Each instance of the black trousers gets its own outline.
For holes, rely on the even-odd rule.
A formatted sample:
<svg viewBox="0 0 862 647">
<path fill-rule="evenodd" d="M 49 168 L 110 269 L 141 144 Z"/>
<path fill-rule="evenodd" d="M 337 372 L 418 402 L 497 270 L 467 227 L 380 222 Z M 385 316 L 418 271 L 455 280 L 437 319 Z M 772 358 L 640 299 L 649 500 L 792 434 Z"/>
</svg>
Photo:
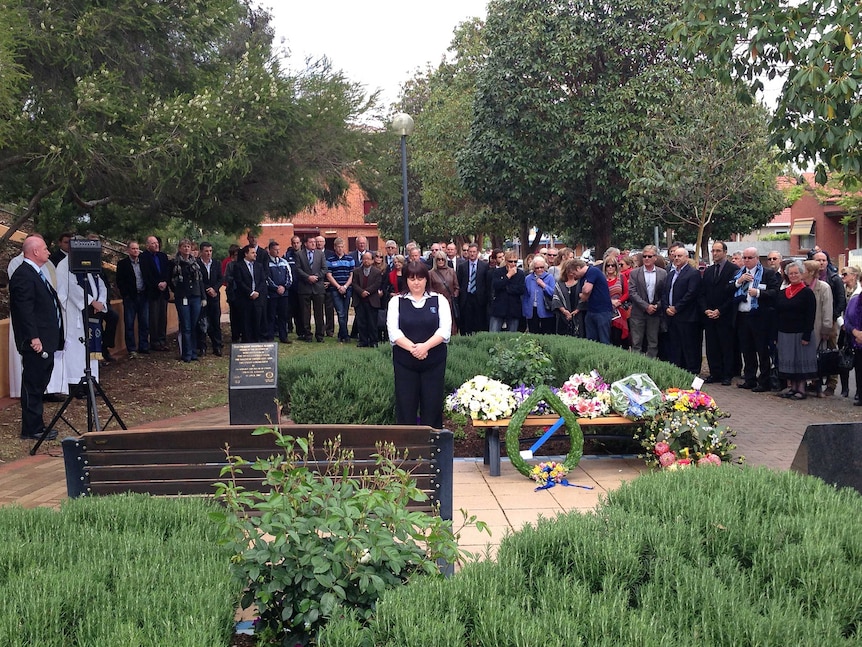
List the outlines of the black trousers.
<svg viewBox="0 0 862 647">
<path fill-rule="evenodd" d="M 378 309 L 373 307 L 368 301 L 360 298 L 354 298 L 355 316 L 355 321 L 357 325 L 359 342 L 367 346 L 372 346 L 377 344 L 377 315 Z"/>
<path fill-rule="evenodd" d="M 724 317 L 717 319 L 705 319 L 704 326 L 707 360 L 711 377 L 717 380 L 731 379 L 735 374 L 734 363 L 735 331 L 729 318 Z"/>
<path fill-rule="evenodd" d="M 669 342 L 668 346 L 669 358 L 672 363 L 696 375 L 701 372 L 702 358 L 701 330 L 700 322 L 682 321 L 669 316 L 667 320 Z"/>
<path fill-rule="evenodd" d="M 475 295 L 467 294 L 461 304 L 461 317 L 459 323 L 459 330 L 462 335 L 467 335 L 488 330 L 487 305 L 477 297 Z"/>
<path fill-rule="evenodd" d="M 758 381 L 761 386 L 770 387 L 771 366 L 769 348 L 769 324 L 758 309 L 751 312 L 738 312 L 737 317 L 737 329 L 740 351 L 744 361 L 743 376 L 746 382 Z"/>
<path fill-rule="evenodd" d="M 218 296 L 214 298 L 207 297 L 207 305 L 202 308 L 200 317 L 206 317 L 208 324 L 206 334 L 200 332 L 200 327 L 196 325 L 197 337 L 197 348 L 200 350 L 205 350 L 207 346 L 207 336 L 211 341 L 213 349 L 221 349 L 223 345 L 221 326 L 221 319 L 220 300 Z"/>
<path fill-rule="evenodd" d="M 315 337 L 319 340 L 323 340 L 325 336 L 324 303 L 325 298 L 323 293 L 304 293 L 299 295 L 302 314 L 302 319 L 304 336 L 311 336 L 311 316 L 313 310 L 315 325 Z"/>
<path fill-rule="evenodd" d="M 38 354 L 28 349 L 22 356 L 21 410 L 22 414 L 21 435 L 31 435 L 41 433 L 44 428 L 43 412 L 44 407 L 42 398 L 51 376 L 54 365 L 54 353 L 49 353 L 47 358 L 43 358 Z"/>
<path fill-rule="evenodd" d="M 286 292 L 283 296 L 271 296 L 268 298 L 267 313 L 267 320 L 268 324 L 267 329 L 266 339 L 272 341 L 277 336 L 280 341 L 286 341 L 288 337 L 288 324 L 290 311 L 289 302 L 289 297 Z"/>
<path fill-rule="evenodd" d="M 444 381 L 446 365 L 445 351 L 441 359 L 435 359 L 433 364 L 426 364 L 427 360 L 418 360 L 397 348 L 393 348 L 393 358 L 396 400 L 395 404 L 396 424 L 403 425 L 417 425 L 417 411 L 419 424 L 429 426 L 435 429 L 442 429 L 443 417 Z"/>
<path fill-rule="evenodd" d="M 243 342 L 248 343 L 262 342 L 266 331 L 266 306 L 265 297 L 259 297 L 258 299 L 252 300 L 243 300 L 238 302 L 241 308 L 243 319 Z"/>
</svg>

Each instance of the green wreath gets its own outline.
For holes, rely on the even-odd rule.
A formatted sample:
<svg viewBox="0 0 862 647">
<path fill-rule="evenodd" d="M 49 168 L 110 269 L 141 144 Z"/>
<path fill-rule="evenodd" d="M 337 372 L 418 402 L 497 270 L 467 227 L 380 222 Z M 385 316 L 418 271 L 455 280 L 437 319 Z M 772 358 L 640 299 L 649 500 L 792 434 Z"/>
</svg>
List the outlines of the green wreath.
<svg viewBox="0 0 862 647">
<path fill-rule="evenodd" d="M 519 447 L 519 433 L 528 415 L 542 400 L 562 418 L 568 431 L 571 443 L 570 450 L 563 464 L 566 470 L 574 469 L 578 464 L 583 454 L 583 433 L 575 415 L 550 389 L 547 385 L 539 385 L 534 391 L 521 405 L 511 418 L 506 433 L 506 450 L 512 464 L 520 473 L 530 478 L 531 466 L 520 456 Z"/>
</svg>

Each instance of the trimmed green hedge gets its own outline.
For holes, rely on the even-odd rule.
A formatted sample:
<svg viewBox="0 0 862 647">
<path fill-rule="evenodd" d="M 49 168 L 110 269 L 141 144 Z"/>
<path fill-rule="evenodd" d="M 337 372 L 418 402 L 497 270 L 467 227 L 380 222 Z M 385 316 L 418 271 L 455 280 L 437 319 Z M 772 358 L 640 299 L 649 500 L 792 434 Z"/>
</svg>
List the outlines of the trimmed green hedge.
<svg viewBox="0 0 862 647">
<path fill-rule="evenodd" d="M 391 348 L 387 343 L 376 349 L 358 348 L 349 346 L 327 347 L 313 354 L 282 360 L 279 365 L 279 382 L 282 401 L 289 404 L 291 417 L 296 423 L 339 424 L 394 424 L 394 387 Z M 553 335 L 533 336 L 553 359 L 555 373 L 549 380 L 549 386 L 560 386 L 570 374 L 596 369 L 609 383 L 633 373 L 648 373 L 660 388 L 689 387 L 693 375 L 668 363 L 655 360 L 614 347 L 580 339 Z M 516 344 L 525 336 L 505 333 L 483 333 L 468 337 L 454 337 L 449 344 L 445 386 L 449 393 L 477 374 L 488 373 L 489 349 L 501 342 Z"/>
<path fill-rule="evenodd" d="M 503 539 L 495 561 L 470 564 L 448 581 L 418 582 L 383 596 L 372 624 L 364 628 L 349 616 L 331 622 L 318 643 L 327 647 L 492 646 L 540 645 L 544 647 L 661 645 L 671 647 L 756 645 L 829 647 L 859 645 L 862 635 L 862 497 L 853 490 L 836 490 L 813 477 L 728 466 L 649 473 L 619 487 L 592 513 L 570 513 L 543 520 Z"/>
<path fill-rule="evenodd" d="M 199 499 L 159 499 L 140 495 L 85 498 L 65 502 L 61 510 L 0 508 L 0 645 L 6 647 L 133 646 L 138 647 L 211 647 L 230 644 L 234 626 L 233 619 L 241 591 L 230 572 L 230 555 L 217 545 L 219 528 L 208 517 L 217 504 Z"/>
</svg>

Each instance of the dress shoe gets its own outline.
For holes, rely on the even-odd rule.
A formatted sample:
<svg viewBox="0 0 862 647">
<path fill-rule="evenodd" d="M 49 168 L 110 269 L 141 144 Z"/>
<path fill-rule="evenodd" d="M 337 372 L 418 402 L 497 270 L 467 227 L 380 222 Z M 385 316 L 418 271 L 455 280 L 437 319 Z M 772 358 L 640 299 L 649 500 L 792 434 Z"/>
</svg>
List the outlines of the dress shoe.
<svg viewBox="0 0 862 647">
<path fill-rule="evenodd" d="M 309 343 L 313 340 L 312 336 L 308 335 L 309 336 L 305 336 L 299 337 L 299 340 L 305 342 Z"/>
<path fill-rule="evenodd" d="M 42 438 L 43 432 L 38 432 L 34 434 L 21 434 L 20 438 L 23 439 L 34 440 L 38 440 Z M 53 440 L 57 438 L 58 434 L 57 429 L 51 429 L 45 437 L 45 440 Z"/>
<path fill-rule="evenodd" d="M 102 353 L 102 358 L 104 362 L 109 363 L 113 362 L 116 360 L 111 355 L 107 348 L 103 348 Z"/>
<path fill-rule="evenodd" d="M 849 397 L 849 388 L 842 389 L 841 396 L 845 398 Z"/>
<path fill-rule="evenodd" d="M 757 393 L 761 393 L 770 391 L 770 388 L 768 386 L 760 385 L 756 385 L 750 390 L 753 392 Z"/>
<path fill-rule="evenodd" d="M 856 400 L 853 402 L 853 406 L 862 406 L 862 400 Z"/>
<path fill-rule="evenodd" d="M 197 350 L 197 353 L 199 357 L 204 357 L 206 354 L 206 350 L 205 348 L 201 348 Z"/>
<path fill-rule="evenodd" d="M 704 378 L 704 383 L 709 384 L 715 383 L 717 381 L 716 378 L 710 375 L 709 377 Z"/>
<path fill-rule="evenodd" d="M 218 357 L 219 357 L 223 356 L 223 352 L 221 348 L 216 348 L 213 350 L 213 354 Z"/>
<path fill-rule="evenodd" d="M 324 343 L 324 338 L 316 338 L 317 343 Z"/>
<path fill-rule="evenodd" d="M 747 389 L 752 389 L 756 387 L 758 383 L 751 381 L 745 381 L 737 385 L 738 388 Z"/>
<path fill-rule="evenodd" d="M 726 378 L 722 380 L 721 383 L 724 386 L 730 386 L 732 385 L 732 381 L 730 378 Z"/>
<path fill-rule="evenodd" d="M 137 352 L 140 354 L 146 355 L 150 354 L 150 353 L 149 349 L 139 349 Z"/>
<path fill-rule="evenodd" d="M 828 387 L 824 389 L 823 393 L 823 397 L 830 397 L 834 396 L 835 391 L 833 387 Z"/>
<path fill-rule="evenodd" d="M 58 394 L 54 393 L 55 394 L 44 394 L 42 398 L 43 402 L 64 402 L 66 398 L 62 394 Z"/>
</svg>

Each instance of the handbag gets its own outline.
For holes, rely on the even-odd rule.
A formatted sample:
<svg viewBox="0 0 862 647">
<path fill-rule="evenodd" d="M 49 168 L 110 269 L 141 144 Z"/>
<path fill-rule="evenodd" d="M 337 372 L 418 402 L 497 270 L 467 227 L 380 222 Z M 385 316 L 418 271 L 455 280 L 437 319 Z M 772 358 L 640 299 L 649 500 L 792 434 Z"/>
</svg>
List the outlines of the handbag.
<svg viewBox="0 0 862 647">
<path fill-rule="evenodd" d="M 842 346 L 839 352 L 839 360 L 838 365 L 840 371 L 848 371 L 854 368 L 855 360 L 855 350 L 850 346 L 846 344 Z"/>
<path fill-rule="evenodd" d="M 839 374 L 839 365 L 840 353 L 838 349 L 827 349 L 825 340 L 822 340 L 818 346 L 817 355 L 817 360 L 818 376 L 823 377 Z"/>
</svg>

